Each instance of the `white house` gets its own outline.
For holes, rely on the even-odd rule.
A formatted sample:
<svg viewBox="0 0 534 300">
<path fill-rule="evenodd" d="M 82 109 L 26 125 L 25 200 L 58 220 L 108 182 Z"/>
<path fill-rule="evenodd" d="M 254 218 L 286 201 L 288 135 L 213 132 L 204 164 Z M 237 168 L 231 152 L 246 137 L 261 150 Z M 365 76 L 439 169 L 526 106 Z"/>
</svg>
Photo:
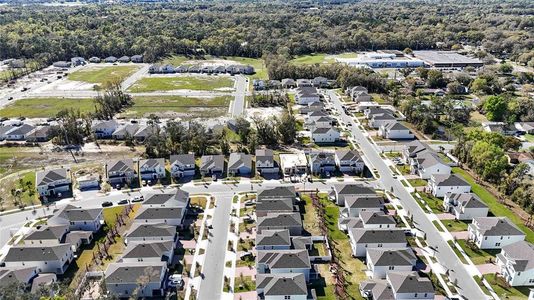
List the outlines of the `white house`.
<svg viewBox="0 0 534 300">
<path fill-rule="evenodd" d="M 485 217 L 488 215 L 489 209 L 487 205 L 476 195 L 472 193 L 447 193 L 445 196 L 443 201 L 445 210 L 454 214 L 457 220 L 471 220 L 476 217 Z"/>
<path fill-rule="evenodd" d="M 157 241 L 171 241 L 176 242 L 177 236 L 177 227 L 165 224 L 147 224 L 139 222 L 134 222 L 129 230 L 124 234 L 125 240 L 125 244 L 132 242 Z"/>
<path fill-rule="evenodd" d="M 57 224 L 59 225 L 64 224 L 69 225 L 70 230 L 76 230 L 96 232 L 100 230 L 104 222 L 103 216 L 103 212 L 102 208 L 79 208 L 69 204 L 63 207 L 53 214 L 55 215 L 49 219 L 48 224 L 53 225 Z"/>
<path fill-rule="evenodd" d="M 502 247 L 501 253 L 497 254 L 497 264 L 500 269 L 500 273 L 505 280 L 512 286 L 534 286 L 534 245 L 525 241 L 521 241 Z"/>
<path fill-rule="evenodd" d="M 106 290 L 111 294 L 121 298 L 128 298 L 137 292 L 139 297 L 145 298 L 158 297 L 164 296 L 165 281 L 167 272 L 167 264 L 164 262 L 139 262 L 131 263 L 122 262 L 118 263 L 111 263 L 107 268 L 104 275 L 105 279 Z M 144 282 L 140 289 L 139 278 L 143 278 Z"/>
<path fill-rule="evenodd" d="M 393 249 L 403 249 L 407 247 L 407 240 L 403 229 L 375 229 L 353 228 L 348 230 L 353 256 L 358 257 L 365 257 L 368 249 L 376 248 Z"/>
<path fill-rule="evenodd" d="M 263 148 L 259 148 L 261 149 L 256 149 L 255 154 L 256 159 L 255 164 L 256 171 L 260 174 L 269 174 L 278 173 L 279 169 L 274 160 L 274 153 L 271 149 Z"/>
<path fill-rule="evenodd" d="M 389 113 L 376 113 L 378 114 L 373 114 L 369 120 L 369 126 L 373 128 L 377 129 L 386 124 L 396 121 L 396 117 Z"/>
<path fill-rule="evenodd" d="M 339 140 L 340 138 L 340 132 L 334 127 L 319 127 L 314 129 L 311 133 L 312 140 L 316 143 L 333 143 Z"/>
<path fill-rule="evenodd" d="M 341 172 L 348 172 L 359 173 L 363 171 L 365 167 L 365 164 L 360 154 L 355 150 L 336 150 L 335 155 L 336 164 Z"/>
<path fill-rule="evenodd" d="M 296 91 L 295 98 L 296 102 L 301 105 L 307 105 L 314 102 L 319 102 L 320 100 L 320 96 L 317 91 L 318 90 L 314 87 L 299 87 Z"/>
<path fill-rule="evenodd" d="M 283 153 L 279 155 L 280 160 L 280 164 L 282 171 L 285 176 L 297 175 L 306 174 L 307 172 L 307 165 L 308 167 L 306 156 L 303 152 L 299 152 L 295 153 Z"/>
<path fill-rule="evenodd" d="M 414 139 L 414 135 L 408 127 L 397 121 L 392 121 L 394 122 L 389 122 L 380 126 L 379 131 L 379 135 L 385 138 L 390 139 Z"/>
<path fill-rule="evenodd" d="M 138 223 L 147 224 L 165 224 L 175 226 L 181 226 L 182 222 L 185 215 L 186 209 L 178 207 L 156 207 L 142 206 L 138 211 L 135 217 L 134 222 Z"/>
<path fill-rule="evenodd" d="M 257 232 L 262 234 L 264 230 L 288 230 L 292 236 L 296 236 L 301 235 L 303 230 L 302 225 L 302 221 L 299 212 L 290 212 L 278 213 L 274 212 L 272 213 L 267 213 L 266 215 L 257 217 Z"/>
<path fill-rule="evenodd" d="M 176 178 L 191 177 L 195 175 L 195 158 L 194 154 L 182 154 L 178 155 L 170 155 L 170 162 L 171 168 L 170 166 L 171 177 Z"/>
<path fill-rule="evenodd" d="M 66 236 L 69 231 L 69 225 L 46 225 L 41 228 L 33 230 L 25 236 L 23 241 L 24 245 L 37 245 L 52 246 L 57 245 L 63 242 Z"/>
<path fill-rule="evenodd" d="M 255 238 L 256 244 L 256 250 L 289 250 L 291 247 L 291 240 L 289 230 L 285 229 L 279 230 L 264 230 L 260 233 L 256 235 L 256 240 Z"/>
<path fill-rule="evenodd" d="M 125 183 L 129 184 L 133 182 L 137 179 L 137 173 L 134 168 L 134 164 L 132 159 L 124 159 L 122 160 L 111 161 L 110 163 L 106 163 L 105 166 L 107 177 L 107 181 L 112 185 L 120 185 Z"/>
<path fill-rule="evenodd" d="M 351 195 L 346 195 L 344 201 L 345 207 L 348 213 L 347 217 L 355 217 L 359 216 L 361 212 L 379 212 L 383 210 L 384 206 L 384 198 L 376 194 L 372 195 L 368 195 L 350 194 Z"/>
<path fill-rule="evenodd" d="M 142 180 L 155 180 L 167 177 L 166 176 L 165 161 L 162 157 L 157 159 L 143 159 L 139 161 L 139 172 Z"/>
<path fill-rule="evenodd" d="M 78 187 L 80 190 L 84 190 L 96 188 L 99 188 L 100 184 L 100 176 L 97 174 L 87 174 L 82 176 L 76 177 L 76 182 L 78 183 Z"/>
<path fill-rule="evenodd" d="M 386 279 L 390 286 L 393 292 L 394 299 L 434 299 L 435 293 L 433 285 L 429 278 L 421 277 L 414 271 L 410 272 L 387 272 Z"/>
<path fill-rule="evenodd" d="M 117 129 L 119 127 L 119 123 L 115 120 L 94 120 L 91 129 L 93 133 L 98 139 L 111 138 L 113 134 Z"/>
<path fill-rule="evenodd" d="M 304 275 L 306 281 L 309 281 L 310 275 L 311 263 L 307 249 L 300 249 L 296 250 L 261 250 L 257 251 L 256 264 L 257 274 L 263 274 L 267 273 L 276 274 L 299 273 Z"/>
<path fill-rule="evenodd" d="M 468 239 L 472 241 L 481 249 L 500 249 L 505 246 L 521 241 L 525 240 L 525 234 L 514 224 L 506 217 L 478 217 L 473 219 L 473 222 L 468 227 Z"/>
<path fill-rule="evenodd" d="M 326 174 L 330 175 L 335 171 L 336 167 L 335 158 L 335 154 L 331 152 L 313 152 L 309 154 L 309 162 L 310 170 L 312 174 Z"/>
<path fill-rule="evenodd" d="M 393 216 L 385 214 L 383 211 L 376 212 L 374 211 L 360 211 L 359 215 L 359 219 L 361 220 L 363 228 L 368 229 L 387 229 L 396 227 L 396 222 Z"/>
<path fill-rule="evenodd" d="M 40 196 L 57 196 L 63 193 L 71 191 L 71 183 L 70 172 L 63 168 L 59 168 L 57 169 L 45 170 L 36 172 L 36 185 L 37 191 Z"/>
<path fill-rule="evenodd" d="M 395 249 L 389 249 L 371 248 L 367 250 L 366 259 L 366 264 L 368 269 L 371 273 L 373 279 L 385 279 L 387 273 L 392 271 L 399 272 L 408 272 L 412 271 L 416 264 L 417 258 L 411 248 Z"/>
<path fill-rule="evenodd" d="M 339 206 L 345 206 L 345 198 L 357 195 L 361 197 L 372 197 L 377 195 L 374 189 L 366 185 L 353 183 L 347 184 L 334 184 L 331 188 L 329 195 L 332 200 Z M 354 216 L 358 216 L 357 212 Z"/>
<path fill-rule="evenodd" d="M 175 245 L 173 241 L 159 241 L 155 242 L 151 241 L 149 242 L 131 242 L 126 248 L 123 253 L 121 257 L 121 261 L 125 263 L 150 262 L 158 262 L 165 261 L 168 265 L 172 264 L 174 253 Z"/>
<path fill-rule="evenodd" d="M 59 245 L 48 246 L 34 245 L 12 246 L 8 251 L 3 260 L 6 267 L 11 268 L 21 268 L 32 267 L 36 268 L 37 273 L 47 273 L 64 274 L 75 257 L 70 244 L 57 244 Z"/>
<path fill-rule="evenodd" d="M 446 175 L 440 174 L 433 174 L 429 180 L 427 188 L 430 193 L 435 197 L 444 198 L 447 193 L 457 193 L 455 194 L 464 193 L 469 193 L 471 190 L 471 185 L 457 174 L 450 174 Z"/>
<path fill-rule="evenodd" d="M 447 164 L 439 157 L 437 153 L 430 151 L 424 151 L 418 153 L 416 157 L 412 160 L 412 164 L 411 166 L 413 174 L 419 174 L 421 179 L 429 179 L 433 174 L 449 175 L 451 172 L 451 167 Z"/>
<path fill-rule="evenodd" d="M 285 274 L 260 274 L 256 275 L 256 291 L 259 299 L 270 300 L 283 300 L 287 299 L 296 300 L 308 300 L 308 291 L 304 274 L 296 273 L 287 273 Z"/>
</svg>

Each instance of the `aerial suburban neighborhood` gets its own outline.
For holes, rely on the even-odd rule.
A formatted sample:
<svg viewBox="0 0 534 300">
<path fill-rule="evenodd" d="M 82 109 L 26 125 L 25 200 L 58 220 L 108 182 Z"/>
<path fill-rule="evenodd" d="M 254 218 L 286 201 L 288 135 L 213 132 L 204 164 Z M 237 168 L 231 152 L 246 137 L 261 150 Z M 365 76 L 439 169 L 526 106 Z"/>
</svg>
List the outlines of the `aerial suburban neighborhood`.
<svg viewBox="0 0 534 300">
<path fill-rule="evenodd" d="M 80 1 L 0 0 L 0 295 L 0 300 L 121 299 L 277 300 L 534 299 L 534 3 L 527 1 L 314 1 L 126 1 L 84 0 Z"/>
</svg>

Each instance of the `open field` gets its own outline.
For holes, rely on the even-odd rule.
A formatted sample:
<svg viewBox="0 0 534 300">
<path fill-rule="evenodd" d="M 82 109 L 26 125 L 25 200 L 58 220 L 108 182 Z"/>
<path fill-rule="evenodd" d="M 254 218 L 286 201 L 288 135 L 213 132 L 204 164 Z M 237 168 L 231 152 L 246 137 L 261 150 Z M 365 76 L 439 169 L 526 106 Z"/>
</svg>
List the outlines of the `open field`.
<svg viewBox="0 0 534 300">
<path fill-rule="evenodd" d="M 18 176 L 13 176 L 1 181 L 0 191 L 2 195 L 1 208 L 3 210 L 9 210 L 17 207 L 35 205 L 40 204 L 37 194 L 35 190 L 35 171 L 30 171 L 21 174 Z M 21 191 L 19 195 L 15 197 L 12 191 L 17 190 Z"/>
<path fill-rule="evenodd" d="M 531 229 L 524 225 L 524 223 L 520 216 L 519 216 L 507 207 L 501 203 L 488 191 L 483 187 L 476 183 L 473 177 L 464 170 L 455 166 L 453 169 L 453 173 L 461 175 L 464 179 L 470 183 L 472 190 L 476 195 L 480 197 L 483 202 L 487 204 L 491 212 L 496 216 L 503 216 L 507 217 L 521 229 L 526 235 L 526 241 L 530 242 L 534 242 L 534 233 Z"/>
<path fill-rule="evenodd" d="M 55 117 L 58 112 L 63 109 L 70 108 L 78 110 L 83 113 L 92 112 L 94 111 L 94 102 L 89 98 L 80 98 L 76 99 L 70 98 L 59 98 L 55 97 L 53 98 L 27 98 L 18 100 L 0 109 L 0 116 L 11 118 L 23 116 L 29 118 L 38 118 Z"/>
<path fill-rule="evenodd" d="M 145 92 L 164 91 L 184 89 L 191 90 L 208 90 L 206 91 L 220 90 L 232 88 L 234 82 L 232 78 L 224 76 L 185 76 L 159 77 L 153 76 L 143 78 L 134 83 L 129 89 L 130 92 Z"/>
<path fill-rule="evenodd" d="M 109 66 L 87 67 L 69 74 L 67 77 L 69 80 L 87 82 L 87 83 L 102 84 L 111 80 L 116 79 L 122 82 L 125 79 L 134 73 L 139 69 L 139 66 L 133 65 L 129 65 L 127 66 Z"/>
<path fill-rule="evenodd" d="M 121 114 L 121 116 L 136 117 L 148 116 L 151 114 L 155 114 L 159 116 L 172 116 L 187 117 L 191 118 L 196 117 L 213 117 L 222 116 L 227 113 L 229 104 L 232 99 L 232 96 L 222 96 L 210 98 L 200 98 L 177 96 L 144 96 L 140 97 L 134 97 L 134 105 Z"/>
<path fill-rule="evenodd" d="M 322 63 L 327 61 L 329 62 L 333 62 L 333 59 L 329 58 L 329 59 L 326 58 L 327 54 L 321 53 L 319 54 L 314 54 L 298 56 L 291 60 L 290 62 L 298 65 L 299 64 L 317 64 Z"/>
<path fill-rule="evenodd" d="M 190 59 L 185 56 L 181 55 L 174 55 L 167 57 L 159 61 L 158 64 L 165 65 L 169 64 L 174 66 L 178 66 L 189 60 Z"/>
</svg>

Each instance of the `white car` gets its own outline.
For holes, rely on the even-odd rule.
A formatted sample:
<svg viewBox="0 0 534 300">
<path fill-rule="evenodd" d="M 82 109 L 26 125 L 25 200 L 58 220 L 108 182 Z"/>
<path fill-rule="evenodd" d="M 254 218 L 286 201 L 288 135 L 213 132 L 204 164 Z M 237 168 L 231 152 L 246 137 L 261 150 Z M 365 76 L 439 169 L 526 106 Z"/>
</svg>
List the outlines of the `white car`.
<svg viewBox="0 0 534 300">
<path fill-rule="evenodd" d="M 168 285 L 169 287 L 173 287 L 177 289 L 181 289 L 182 288 L 184 283 L 183 278 L 181 274 L 173 274 L 168 277 Z"/>
</svg>

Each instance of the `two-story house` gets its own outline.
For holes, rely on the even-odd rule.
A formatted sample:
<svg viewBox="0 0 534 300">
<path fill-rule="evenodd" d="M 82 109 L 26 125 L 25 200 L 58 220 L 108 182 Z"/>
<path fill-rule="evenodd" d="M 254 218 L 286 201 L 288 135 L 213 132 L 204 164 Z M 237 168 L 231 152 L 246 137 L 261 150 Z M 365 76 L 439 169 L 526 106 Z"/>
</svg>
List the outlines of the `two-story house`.
<svg viewBox="0 0 534 300">
<path fill-rule="evenodd" d="M 373 248 L 396 249 L 403 249 L 407 247 L 406 235 L 402 229 L 375 229 L 353 228 L 348 230 L 353 256 L 358 257 L 366 257 L 366 250 Z"/>
<path fill-rule="evenodd" d="M 444 198 L 446 194 L 451 193 L 459 194 L 460 193 L 469 193 L 471 190 L 471 185 L 465 180 L 456 174 L 433 174 L 430 179 L 428 183 L 427 189 L 434 197 Z"/>
<path fill-rule="evenodd" d="M 47 273 L 64 274 L 75 257 L 70 244 L 59 244 L 51 246 L 32 245 L 12 246 L 3 259 L 5 266 L 9 268 L 18 268 L 35 267 L 37 273 Z"/>
<path fill-rule="evenodd" d="M 141 159 L 139 162 L 139 172 L 142 180 L 151 181 L 164 178 L 166 177 L 165 160 L 166 159 L 160 158 L 156 159 Z"/>
<path fill-rule="evenodd" d="M 193 177 L 195 174 L 195 159 L 194 154 L 182 154 L 178 155 L 170 155 L 170 167 L 171 177 L 175 178 Z"/>
<path fill-rule="evenodd" d="M 308 251 L 305 249 L 301 249 L 297 250 L 261 250 L 257 251 L 256 264 L 257 274 L 276 274 L 299 273 L 305 276 L 306 281 L 309 281 L 310 275 L 311 264 Z"/>
<path fill-rule="evenodd" d="M 133 160 L 129 159 L 124 159 L 122 160 L 115 160 L 105 164 L 105 167 L 107 178 L 108 183 L 113 186 L 117 185 L 130 184 L 135 182 L 137 178 L 137 173 L 135 170 Z"/>
<path fill-rule="evenodd" d="M 365 168 L 365 164 L 360 154 L 355 150 L 336 150 L 335 154 L 335 158 L 336 164 L 341 172 L 348 173 L 355 173 L 357 174 L 362 172 Z"/>
<path fill-rule="evenodd" d="M 476 217 L 485 217 L 488 215 L 489 209 L 487 205 L 475 194 L 471 193 L 447 193 L 445 196 L 443 201 L 445 210 L 455 215 L 456 220 L 471 220 Z"/>
<path fill-rule="evenodd" d="M 256 149 L 255 154 L 256 161 L 255 166 L 257 173 L 262 174 L 273 174 L 278 173 L 279 169 L 274 159 L 274 153 L 271 149 L 263 148 L 259 148 L 261 149 Z"/>
<path fill-rule="evenodd" d="M 500 273 L 507 283 L 511 286 L 534 286 L 534 245 L 525 241 L 519 241 L 502 247 L 501 253 L 497 254 L 497 264 L 500 269 Z"/>
<path fill-rule="evenodd" d="M 521 241 L 525 240 L 525 234 L 513 223 L 507 217 L 476 217 L 468 227 L 468 239 L 472 241 L 479 249 L 500 249 L 505 246 Z"/>
<path fill-rule="evenodd" d="M 37 191 L 40 196 L 48 196 L 57 197 L 63 193 L 70 192 L 72 183 L 70 176 L 70 172 L 63 168 L 57 168 L 59 169 L 54 169 L 39 171 L 36 172 L 36 185 Z"/>
<path fill-rule="evenodd" d="M 389 249 L 371 248 L 367 250 L 366 259 L 366 264 L 368 269 L 371 273 L 373 279 L 385 279 L 387 273 L 392 271 L 399 272 L 411 272 L 416 265 L 417 258 L 411 248 L 395 249 Z"/>
</svg>

